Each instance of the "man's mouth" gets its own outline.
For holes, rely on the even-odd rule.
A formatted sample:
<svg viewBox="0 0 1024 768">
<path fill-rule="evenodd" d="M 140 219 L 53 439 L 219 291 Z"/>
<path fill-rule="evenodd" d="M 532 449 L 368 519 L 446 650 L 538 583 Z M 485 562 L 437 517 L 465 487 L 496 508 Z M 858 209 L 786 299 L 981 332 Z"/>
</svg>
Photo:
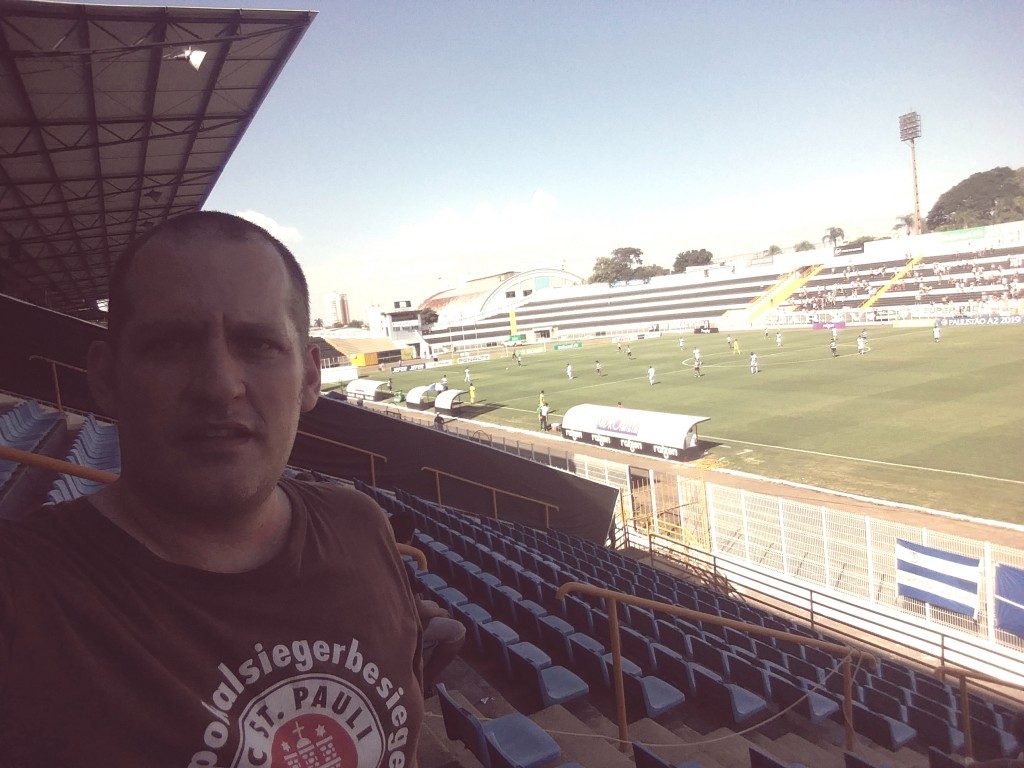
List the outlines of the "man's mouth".
<svg viewBox="0 0 1024 768">
<path fill-rule="evenodd" d="M 228 423 L 221 423 L 197 425 L 187 430 L 184 435 L 187 442 L 225 442 L 242 441 L 255 437 L 255 432 L 243 424 L 232 422 Z"/>
</svg>

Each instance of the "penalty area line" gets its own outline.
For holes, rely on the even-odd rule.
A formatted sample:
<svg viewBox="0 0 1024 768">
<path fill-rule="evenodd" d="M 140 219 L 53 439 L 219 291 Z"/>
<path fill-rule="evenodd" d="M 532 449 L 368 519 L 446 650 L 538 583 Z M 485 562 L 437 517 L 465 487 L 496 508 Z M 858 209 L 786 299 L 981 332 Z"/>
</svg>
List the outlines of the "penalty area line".
<svg viewBox="0 0 1024 768">
<path fill-rule="evenodd" d="M 709 435 L 702 435 L 702 437 L 713 440 L 720 440 L 767 448 L 818 456 L 879 465 L 933 472 L 1020 485 L 1024 485 L 1024 481 L 959 471 L 927 467 L 855 457 L 803 449 L 799 449 L 782 446 L 758 443 L 754 442 Z"/>
</svg>

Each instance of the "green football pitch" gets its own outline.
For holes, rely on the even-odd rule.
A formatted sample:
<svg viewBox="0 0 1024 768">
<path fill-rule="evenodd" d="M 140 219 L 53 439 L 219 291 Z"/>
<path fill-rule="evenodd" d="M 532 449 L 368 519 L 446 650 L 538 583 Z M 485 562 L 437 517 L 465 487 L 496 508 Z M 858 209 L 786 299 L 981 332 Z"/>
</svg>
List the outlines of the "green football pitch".
<svg viewBox="0 0 1024 768">
<path fill-rule="evenodd" d="M 943 328 L 942 341 L 934 343 L 931 328 L 871 328 L 866 355 L 857 354 L 855 329 L 840 330 L 837 359 L 831 356 L 828 331 L 784 330 L 782 347 L 761 332 L 739 333 L 740 355 L 727 350 L 726 334 L 686 335 L 683 351 L 676 335 L 631 343 L 632 361 L 610 341 L 590 342 L 582 349 L 554 351 L 551 343 L 543 354 L 524 355 L 522 368 L 501 349 L 490 350 L 492 360 L 468 364 L 477 390 L 477 408 L 465 408 L 462 417 L 537 430 L 538 393 L 544 389 L 555 422 L 574 403 L 592 403 L 710 417 L 699 429 L 711 464 L 769 477 L 974 516 L 1024 524 L 1024 326 Z M 463 388 L 464 364 L 392 375 L 395 390 L 437 381 L 446 372 L 452 387 Z M 695 379 L 692 368 L 693 347 L 701 349 L 704 376 Z M 749 352 L 757 352 L 761 373 L 749 373 Z M 647 384 L 647 367 L 656 369 L 656 385 Z M 565 365 L 572 364 L 574 379 L 567 379 Z M 601 377 L 595 370 L 596 359 L 604 365 Z"/>
</svg>

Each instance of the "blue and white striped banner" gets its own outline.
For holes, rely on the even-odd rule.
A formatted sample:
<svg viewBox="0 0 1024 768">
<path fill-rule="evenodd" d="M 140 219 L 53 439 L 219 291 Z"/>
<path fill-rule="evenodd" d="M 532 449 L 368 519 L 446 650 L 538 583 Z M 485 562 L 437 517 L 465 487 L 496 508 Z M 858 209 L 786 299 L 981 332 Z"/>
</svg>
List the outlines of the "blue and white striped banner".
<svg viewBox="0 0 1024 768">
<path fill-rule="evenodd" d="M 1001 564 L 996 566 L 995 573 L 995 626 L 1000 629 L 1024 638 L 1024 570 Z"/>
<path fill-rule="evenodd" d="M 897 539 L 896 548 L 898 594 L 958 613 L 978 617 L 979 608 L 980 560 Z"/>
</svg>

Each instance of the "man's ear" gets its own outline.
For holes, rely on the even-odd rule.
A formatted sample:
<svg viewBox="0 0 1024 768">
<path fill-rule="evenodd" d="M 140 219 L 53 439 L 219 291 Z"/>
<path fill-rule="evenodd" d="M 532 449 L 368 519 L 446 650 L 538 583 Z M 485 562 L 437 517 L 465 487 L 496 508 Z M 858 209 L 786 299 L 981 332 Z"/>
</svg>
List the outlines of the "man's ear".
<svg viewBox="0 0 1024 768">
<path fill-rule="evenodd" d="M 117 392 L 115 382 L 115 357 L 113 349 L 108 341 L 93 341 L 89 347 L 87 360 L 88 378 L 89 387 L 93 398 L 102 413 L 113 417 L 117 417 Z"/>
<path fill-rule="evenodd" d="M 302 387 L 300 395 L 300 412 L 306 412 L 311 410 L 315 407 L 320 393 L 321 379 L 321 365 L 319 349 L 315 344 L 307 344 L 305 352 L 303 356 Z"/>
</svg>

